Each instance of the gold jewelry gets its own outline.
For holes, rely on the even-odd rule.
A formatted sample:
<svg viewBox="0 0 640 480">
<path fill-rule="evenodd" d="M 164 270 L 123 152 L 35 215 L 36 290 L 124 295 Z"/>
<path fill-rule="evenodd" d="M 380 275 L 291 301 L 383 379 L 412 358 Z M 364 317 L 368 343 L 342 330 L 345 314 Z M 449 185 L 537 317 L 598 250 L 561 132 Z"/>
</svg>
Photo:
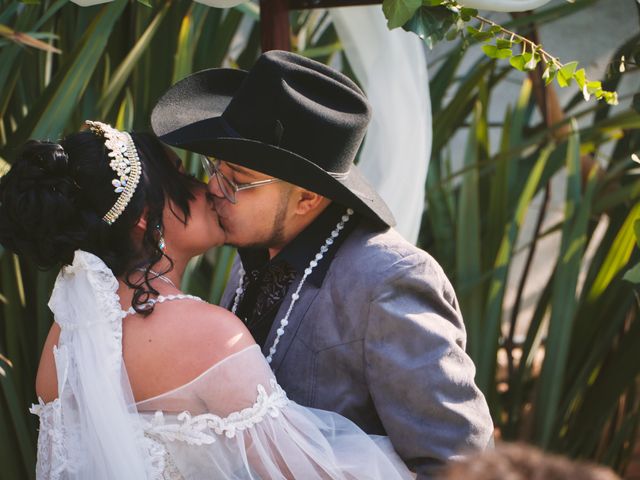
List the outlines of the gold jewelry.
<svg viewBox="0 0 640 480">
<path fill-rule="evenodd" d="M 123 212 L 134 194 L 142 173 L 141 163 L 133 139 L 129 133 L 120 131 L 105 123 L 88 120 L 84 122 L 94 134 L 104 137 L 106 147 L 109 151 L 108 155 L 111 159 L 110 166 L 118 177 L 111 181 L 115 192 L 120 194 L 115 203 L 107 213 L 103 216 L 103 220 L 111 226 Z"/>
</svg>

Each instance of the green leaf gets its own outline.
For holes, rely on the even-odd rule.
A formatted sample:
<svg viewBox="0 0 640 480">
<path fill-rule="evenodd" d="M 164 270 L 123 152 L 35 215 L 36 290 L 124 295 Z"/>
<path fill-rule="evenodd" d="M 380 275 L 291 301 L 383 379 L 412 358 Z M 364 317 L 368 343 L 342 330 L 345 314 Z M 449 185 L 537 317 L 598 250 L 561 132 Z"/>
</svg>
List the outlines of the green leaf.
<svg viewBox="0 0 640 480">
<path fill-rule="evenodd" d="M 512 56 L 512 49 L 499 49 L 498 47 L 491 45 L 485 45 L 481 48 L 487 56 L 491 58 L 500 59 L 508 58 Z"/>
<path fill-rule="evenodd" d="M 496 46 L 492 45 L 484 45 L 482 48 L 483 51 L 488 57 L 493 58 L 497 58 L 497 55 L 498 49 Z"/>
<path fill-rule="evenodd" d="M 631 283 L 636 284 L 640 284 L 640 263 L 639 263 L 627 271 L 623 277 L 623 279 Z"/>
<path fill-rule="evenodd" d="M 493 380 L 491 375 L 492 369 L 486 368 L 488 364 L 492 364 L 497 350 L 491 347 L 490 341 L 494 342 L 499 333 L 500 325 L 503 313 L 503 305 L 510 265 L 514 257 L 513 252 L 515 248 L 516 242 L 527 212 L 531 205 L 532 200 L 536 192 L 551 153 L 554 147 L 548 145 L 540 154 L 531 173 L 528 177 L 524 188 L 519 197 L 515 213 L 505 230 L 494 263 L 492 276 L 486 301 L 485 322 L 486 340 L 483 350 L 482 360 L 478 365 L 478 372 L 476 380 L 480 389 L 487 392 Z"/>
<path fill-rule="evenodd" d="M 566 157 L 567 181 L 565 210 L 559 258 L 553 280 L 553 292 L 544 362 L 540 376 L 540 387 L 537 393 L 537 405 L 539 409 L 536 413 L 537 431 L 537 441 L 543 448 L 549 446 L 554 434 L 554 426 L 557 422 L 559 413 L 558 409 L 565 380 L 571 335 L 577 305 L 576 290 L 583 256 L 587 241 L 587 230 L 591 213 L 591 204 L 598 178 L 594 173 L 595 169 L 591 171 L 584 196 L 581 191 L 580 144 L 577 122 L 572 118 L 572 128 L 573 132 L 569 138 Z"/>
<path fill-rule="evenodd" d="M 557 79 L 559 86 L 563 88 L 568 86 L 572 83 L 574 74 L 577 66 L 579 62 L 570 62 L 561 67 L 557 75 Z"/>
<path fill-rule="evenodd" d="M 172 83 L 177 82 L 192 72 L 193 64 L 193 57 L 208 14 L 211 9 L 202 4 L 194 3 L 184 17 L 181 26 L 176 47 L 175 62 Z"/>
<path fill-rule="evenodd" d="M 580 89 L 583 89 L 587 84 L 586 73 L 584 69 L 579 69 L 581 70 L 577 70 L 574 74 L 573 77 L 576 81 Z"/>
<path fill-rule="evenodd" d="M 168 2 L 156 15 L 125 58 L 120 64 L 112 76 L 106 89 L 104 90 L 98 103 L 98 108 L 101 118 L 105 117 L 113 105 L 117 97 L 120 93 L 125 83 L 130 76 L 142 56 L 147 50 L 168 10 L 170 5 Z"/>
<path fill-rule="evenodd" d="M 460 13 L 461 19 L 465 22 L 469 22 L 472 18 L 477 16 L 478 14 L 478 10 L 476 9 L 463 7 L 460 9 Z"/>
<path fill-rule="evenodd" d="M 87 29 L 65 65 L 59 71 L 40 98 L 37 103 L 12 137 L 12 144 L 20 144 L 28 138 L 56 138 L 61 134 L 63 126 L 67 123 L 78 99 L 84 91 L 96 67 L 114 26 L 127 4 L 126 0 L 117 0 L 101 9 Z"/>
<path fill-rule="evenodd" d="M 510 58 L 510 64 L 515 68 L 520 71 L 526 71 L 525 64 L 526 64 L 526 60 L 524 55 L 520 54 L 521 55 L 516 55 Z"/>
<path fill-rule="evenodd" d="M 606 102 L 607 103 L 611 105 L 618 105 L 618 97 L 617 92 L 603 92 L 603 96 Z"/>
<path fill-rule="evenodd" d="M 387 25 L 390 30 L 404 25 L 411 19 L 422 4 L 422 0 L 383 0 L 383 10 L 384 14 L 387 19 Z"/>
<path fill-rule="evenodd" d="M 147 7 L 152 8 L 152 4 L 151 4 L 150 0 L 137 0 L 138 2 L 139 3 Z"/>
<path fill-rule="evenodd" d="M 460 34 L 460 31 L 456 29 L 451 29 L 446 33 L 445 38 L 448 41 L 452 41 L 456 39 Z"/>
<path fill-rule="evenodd" d="M 535 53 L 534 54 L 530 53 L 526 53 L 522 55 L 525 62 L 524 66 L 525 70 L 526 70 L 530 71 L 535 69 L 540 59 L 539 54 Z"/>
<path fill-rule="evenodd" d="M 422 38 L 429 48 L 433 48 L 436 43 L 444 38 L 447 33 L 456 23 L 458 15 L 439 5 L 438 7 L 421 7 L 415 14 L 403 27 L 404 29 L 415 33 Z"/>
<path fill-rule="evenodd" d="M 467 31 L 476 41 L 481 42 L 488 40 L 492 38 L 493 38 L 493 34 L 487 31 L 481 31 L 471 26 L 467 26 Z"/>
<path fill-rule="evenodd" d="M 482 301 L 481 290 L 473 285 L 479 280 L 481 273 L 481 246 L 479 185 L 480 181 L 478 165 L 479 146 L 475 128 L 482 122 L 482 105 L 478 100 L 475 105 L 472 123 L 468 133 L 468 137 L 464 157 L 464 165 L 470 168 L 462 175 L 456 218 L 456 275 L 460 280 L 458 287 L 460 305 L 470 329 L 474 332 L 482 331 L 481 327 L 482 315 Z M 473 345 L 477 348 L 478 339 L 473 338 Z"/>
<path fill-rule="evenodd" d="M 513 41 L 509 40 L 501 39 L 497 39 L 496 41 L 496 45 L 498 49 L 511 49 L 514 43 Z"/>
<path fill-rule="evenodd" d="M 628 215 L 613 241 L 611 248 L 601 267 L 589 293 L 588 297 L 589 301 L 593 301 L 601 295 L 609 285 L 615 276 L 626 266 L 630 259 L 633 249 L 636 244 L 635 231 L 635 226 L 640 220 L 640 203 L 637 203 L 631 210 Z"/>
<path fill-rule="evenodd" d="M 543 73 L 542 77 L 545 82 L 545 85 L 549 85 L 556 77 L 558 70 L 555 64 L 551 63 L 548 63 Z"/>
<path fill-rule="evenodd" d="M 592 82 L 587 82 L 586 85 L 588 92 L 594 94 L 597 92 L 602 90 L 602 83 L 599 81 L 590 81 Z"/>
</svg>

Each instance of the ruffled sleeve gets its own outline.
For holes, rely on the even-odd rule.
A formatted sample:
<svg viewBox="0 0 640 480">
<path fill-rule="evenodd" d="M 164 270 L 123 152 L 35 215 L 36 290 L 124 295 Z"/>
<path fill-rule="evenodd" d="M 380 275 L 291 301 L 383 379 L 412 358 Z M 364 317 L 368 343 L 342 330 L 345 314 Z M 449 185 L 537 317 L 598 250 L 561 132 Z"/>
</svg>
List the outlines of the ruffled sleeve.
<svg viewBox="0 0 640 480">
<path fill-rule="evenodd" d="M 285 479 L 391 479 L 414 478 L 393 450 L 386 438 L 372 438 L 347 419 L 335 413 L 303 407 L 290 400 L 277 383 L 258 346 L 252 346 L 227 358 L 190 383 L 172 392 L 138 404 L 138 409 L 146 420 L 146 431 L 148 436 L 164 446 L 166 468 L 172 472 L 171 478 L 197 479 L 204 478 L 249 479 L 254 478 Z M 189 405 L 189 411 L 174 411 L 178 405 Z"/>
</svg>

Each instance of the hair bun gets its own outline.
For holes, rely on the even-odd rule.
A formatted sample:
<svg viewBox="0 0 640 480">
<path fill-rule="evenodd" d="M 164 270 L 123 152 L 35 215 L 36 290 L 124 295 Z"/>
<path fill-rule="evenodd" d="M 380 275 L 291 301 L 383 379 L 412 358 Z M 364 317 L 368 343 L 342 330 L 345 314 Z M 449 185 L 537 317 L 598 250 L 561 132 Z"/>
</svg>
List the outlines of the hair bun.
<svg viewBox="0 0 640 480">
<path fill-rule="evenodd" d="M 28 256 L 35 260 L 37 264 L 44 268 L 54 266 L 61 262 L 68 263 L 72 260 L 74 251 L 80 246 L 85 235 L 82 216 L 77 206 L 79 187 L 73 179 L 68 155 L 60 144 L 49 142 L 29 141 L 24 146 L 10 170 L 0 181 L 0 242 L 9 249 Z"/>
<path fill-rule="evenodd" d="M 21 187 L 25 189 L 41 188 L 56 190 L 65 195 L 69 194 L 78 188 L 72 178 L 69 166 L 69 158 L 61 144 L 47 142 L 29 141 L 25 145 L 17 162 L 14 167 L 20 170 Z"/>
</svg>

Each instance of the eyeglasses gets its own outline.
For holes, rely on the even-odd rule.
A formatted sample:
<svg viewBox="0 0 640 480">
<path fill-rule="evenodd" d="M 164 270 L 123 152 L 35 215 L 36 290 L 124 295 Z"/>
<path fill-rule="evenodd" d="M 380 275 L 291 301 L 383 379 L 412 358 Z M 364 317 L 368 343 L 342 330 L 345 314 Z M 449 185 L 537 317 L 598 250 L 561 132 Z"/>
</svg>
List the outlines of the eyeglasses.
<svg viewBox="0 0 640 480">
<path fill-rule="evenodd" d="M 202 164 L 207 175 L 211 178 L 215 177 L 219 187 L 225 198 L 235 205 L 237 202 L 236 193 L 240 191 L 258 187 L 282 181 L 282 179 L 274 178 L 247 183 L 236 183 L 225 176 L 220 169 L 220 160 L 204 156 L 201 156 Z"/>
</svg>

